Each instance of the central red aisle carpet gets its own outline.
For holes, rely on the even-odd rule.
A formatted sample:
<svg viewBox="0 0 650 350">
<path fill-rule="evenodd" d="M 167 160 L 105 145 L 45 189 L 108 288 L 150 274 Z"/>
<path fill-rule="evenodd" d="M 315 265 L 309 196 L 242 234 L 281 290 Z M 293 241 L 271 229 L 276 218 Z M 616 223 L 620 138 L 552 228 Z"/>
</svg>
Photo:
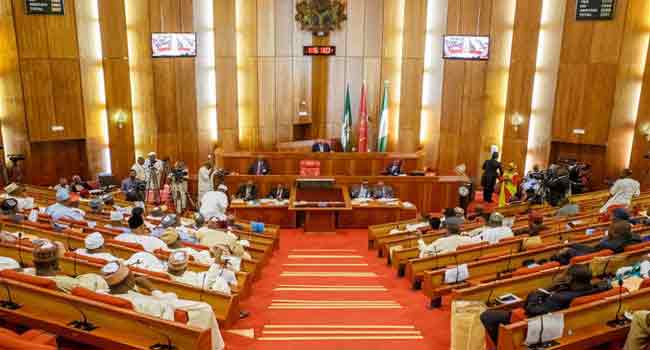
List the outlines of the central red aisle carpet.
<svg viewBox="0 0 650 350">
<path fill-rule="evenodd" d="M 408 282 L 396 277 L 396 272 L 385 265 L 385 259 L 376 258 L 376 251 L 367 249 L 367 230 L 341 230 L 335 235 L 306 235 L 300 230 L 282 230 L 279 249 L 262 272 L 261 278 L 254 283 L 251 297 L 242 304 L 242 308 L 252 313 L 249 318 L 239 321 L 232 330 L 255 334 L 253 340 L 227 331 L 223 332 L 227 350 L 277 350 L 281 349 L 320 350 L 393 350 L 448 349 L 450 334 L 448 307 L 436 310 L 427 310 L 427 301 L 421 292 L 410 290 Z"/>
</svg>

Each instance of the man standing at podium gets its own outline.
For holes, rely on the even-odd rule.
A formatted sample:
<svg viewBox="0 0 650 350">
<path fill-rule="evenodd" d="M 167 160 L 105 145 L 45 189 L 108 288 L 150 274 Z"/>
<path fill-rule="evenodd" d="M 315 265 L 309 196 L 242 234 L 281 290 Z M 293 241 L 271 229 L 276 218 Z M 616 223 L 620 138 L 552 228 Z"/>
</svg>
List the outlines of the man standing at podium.
<svg viewBox="0 0 650 350">
<path fill-rule="evenodd" d="M 266 175 L 270 173 L 270 168 L 267 162 L 260 156 L 258 156 L 254 163 L 250 166 L 249 170 L 249 174 L 252 175 Z"/>
</svg>

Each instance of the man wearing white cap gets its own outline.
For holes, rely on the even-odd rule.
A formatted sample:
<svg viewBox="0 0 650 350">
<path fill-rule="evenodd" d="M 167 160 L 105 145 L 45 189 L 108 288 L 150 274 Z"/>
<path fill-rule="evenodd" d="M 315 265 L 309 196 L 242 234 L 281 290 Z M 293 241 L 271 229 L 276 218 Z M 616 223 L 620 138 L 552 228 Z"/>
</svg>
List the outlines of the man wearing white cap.
<svg viewBox="0 0 650 350">
<path fill-rule="evenodd" d="M 49 215 L 53 220 L 57 221 L 63 218 L 67 218 L 75 220 L 80 221 L 84 220 L 84 212 L 76 209 L 69 206 L 70 195 L 68 190 L 63 189 L 59 189 L 56 194 L 56 202 L 58 203 L 53 204 L 46 208 L 45 213 Z"/>
<path fill-rule="evenodd" d="M 20 211 L 27 210 L 31 210 L 34 206 L 34 198 L 28 197 L 23 196 L 24 189 L 16 183 L 11 183 L 4 188 L 5 194 L 2 195 L 2 198 L 14 198 L 17 202 L 17 210 Z"/>
<path fill-rule="evenodd" d="M 212 264 L 208 271 L 197 272 L 188 270 L 189 254 L 183 251 L 178 251 L 171 254 L 168 260 L 167 266 L 167 270 L 172 280 L 181 283 L 191 285 L 197 288 L 215 291 L 230 295 L 231 293 L 231 285 L 236 287 L 237 281 L 233 271 L 223 269 L 219 264 Z M 230 280 L 233 284 L 229 284 Z"/>
<path fill-rule="evenodd" d="M 226 212 L 229 203 L 227 194 L 228 188 L 222 184 L 218 186 L 216 191 L 210 191 L 206 193 L 201 200 L 202 203 L 199 212 L 206 220 L 210 220 L 211 218 L 216 217 L 217 219 L 225 221 L 226 219 Z"/>
<path fill-rule="evenodd" d="M 112 262 L 105 265 L 102 269 L 102 273 L 110 289 L 110 294 L 130 301 L 134 307 L 134 311 L 172 321 L 174 317 L 174 310 L 186 310 L 189 319 L 187 325 L 203 329 L 209 329 L 211 333 L 211 350 L 220 350 L 224 348 L 224 343 L 212 308 L 208 303 L 179 299 L 175 293 L 164 293 L 158 290 L 152 290 L 150 295 L 142 294 L 140 290 L 149 288 L 151 284 L 134 276 L 123 263 Z"/>
<path fill-rule="evenodd" d="M 500 240 L 506 238 L 513 237 L 514 234 L 510 227 L 504 225 L 504 218 L 502 214 L 498 213 L 492 213 L 489 218 L 487 228 L 482 231 L 478 236 L 480 240 L 489 242 L 491 244 L 495 244 Z"/>
<path fill-rule="evenodd" d="M 76 254 L 105 260 L 108 262 L 122 260 L 103 250 L 105 241 L 103 237 L 99 232 L 94 232 L 94 233 L 87 235 L 84 240 L 84 244 L 85 248 L 79 248 L 74 251 Z"/>
</svg>

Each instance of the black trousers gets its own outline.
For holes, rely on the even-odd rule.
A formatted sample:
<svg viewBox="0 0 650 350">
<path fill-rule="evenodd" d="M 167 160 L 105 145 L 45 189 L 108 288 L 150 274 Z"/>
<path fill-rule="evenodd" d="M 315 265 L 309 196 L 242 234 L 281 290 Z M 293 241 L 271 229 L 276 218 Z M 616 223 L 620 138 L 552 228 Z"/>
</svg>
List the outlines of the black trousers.
<svg viewBox="0 0 650 350">
<path fill-rule="evenodd" d="M 492 197 L 495 190 L 497 177 L 496 176 L 488 175 L 484 174 L 481 179 L 483 194 L 483 200 L 486 202 L 491 203 L 492 201 Z"/>
<path fill-rule="evenodd" d="M 498 343 L 498 334 L 500 325 L 505 325 L 510 324 L 511 312 L 502 310 L 487 310 L 480 315 L 480 319 L 490 337 L 496 346 Z"/>
</svg>

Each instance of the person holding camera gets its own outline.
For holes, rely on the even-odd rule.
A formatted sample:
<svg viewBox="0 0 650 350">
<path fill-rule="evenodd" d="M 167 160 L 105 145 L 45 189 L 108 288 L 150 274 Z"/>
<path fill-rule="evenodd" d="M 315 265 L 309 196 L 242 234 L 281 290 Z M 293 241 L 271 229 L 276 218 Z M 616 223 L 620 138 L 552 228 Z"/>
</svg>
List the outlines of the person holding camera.
<svg viewBox="0 0 650 350">
<path fill-rule="evenodd" d="M 187 207 L 188 182 L 189 178 L 189 173 L 183 161 L 177 161 L 174 166 L 171 170 L 168 177 L 171 183 L 172 196 L 176 209 L 176 213 L 179 214 L 183 212 Z"/>
<path fill-rule="evenodd" d="M 129 171 L 129 177 L 123 180 L 121 184 L 121 190 L 125 195 L 127 201 L 132 201 L 132 202 L 144 200 L 144 191 L 145 183 L 137 179 L 137 172 L 134 168 Z"/>
</svg>

